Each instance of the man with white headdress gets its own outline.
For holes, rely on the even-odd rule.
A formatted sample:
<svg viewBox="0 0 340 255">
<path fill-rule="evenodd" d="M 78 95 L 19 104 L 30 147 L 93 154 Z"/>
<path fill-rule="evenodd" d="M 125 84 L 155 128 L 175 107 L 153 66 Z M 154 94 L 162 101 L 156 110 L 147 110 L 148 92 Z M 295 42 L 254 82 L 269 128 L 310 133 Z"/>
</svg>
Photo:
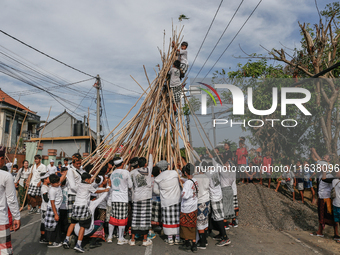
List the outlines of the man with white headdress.
<svg viewBox="0 0 340 255">
<path fill-rule="evenodd" d="M 116 168 L 112 173 L 110 177 L 109 185 L 111 186 L 111 200 L 112 206 L 111 215 L 109 223 L 109 235 L 107 241 L 108 243 L 112 243 L 113 232 L 116 225 L 118 228 L 118 240 L 117 244 L 120 245 L 126 244 L 129 242 L 124 237 L 124 233 L 125 227 L 128 222 L 128 201 L 129 203 L 128 190 L 132 187 L 132 183 L 129 171 L 124 168 L 123 159 L 119 157 L 113 158 L 113 162 Z"/>
</svg>

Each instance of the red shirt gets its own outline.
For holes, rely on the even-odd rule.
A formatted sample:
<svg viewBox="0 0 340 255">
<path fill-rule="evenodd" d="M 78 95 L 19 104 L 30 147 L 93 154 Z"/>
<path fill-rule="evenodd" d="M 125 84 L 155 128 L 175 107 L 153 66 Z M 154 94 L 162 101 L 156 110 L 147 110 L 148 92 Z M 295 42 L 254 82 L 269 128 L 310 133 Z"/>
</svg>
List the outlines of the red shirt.
<svg viewBox="0 0 340 255">
<path fill-rule="evenodd" d="M 263 157 L 263 168 L 264 166 L 263 171 L 266 172 L 271 172 L 270 168 L 268 167 L 270 166 L 273 164 L 273 160 L 272 157 L 265 157 L 267 156 Z"/>
<path fill-rule="evenodd" d="M 256 156 L 253 160 L 253 163 L 256 165 L 260 165 L 262 161 L 262 157 L 260 157 Z"/>
<path fill-rule="evenodd" d="M 247 164 L 246 160 L 246 156 L 248 153 L 246 148 L 245 147 L 243 148 L 239 148 L 236 150 L 237 162 L 238 165 L 245 165 Z"/>
</svg>

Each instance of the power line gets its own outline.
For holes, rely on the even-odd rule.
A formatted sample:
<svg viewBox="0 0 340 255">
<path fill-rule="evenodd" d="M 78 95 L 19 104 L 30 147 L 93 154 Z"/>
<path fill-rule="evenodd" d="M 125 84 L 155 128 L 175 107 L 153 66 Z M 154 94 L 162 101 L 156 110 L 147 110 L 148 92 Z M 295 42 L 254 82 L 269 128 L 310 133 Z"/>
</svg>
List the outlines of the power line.
<svg viewBox="0 0 340 255">
<path fill-rule="evenodd" d="M 134 93 L 141 94 L 141 93 L 134 90 L 128 89 L 124 87 L 113 83 L 109 81 L 105 80 L 101 78 L 101 80 L 103 80 L 113 85 L 126 90 Z"/>
<path fill-rule="evenodd" d="M 41 51 L 26 43 L 11 35 L 7 33 L 2 30 L 0 30 L 0 32 L 9 37 L 13 39 L 30 48 L 47 57 L 53 60 L 70 68 L 81 73 L 91 77 L 95 78 L 95 76 L 89 74 L 71 66 L 49 55 Z"/>
<path fill-rule="evenodd" d="M 224 0 L 221 0 L 221 1 L 216 12 L 210 25 L 200 46 L 198 51 L 191 66 L 190 67 L 189 72 L 188 70 L 187 76 L 188 76 L 199 54 L 206 39 L 214 22 L 217 15 L 222 4 Z"/>
<path fill-rule="evenodd" d="M 212 70 L 224 54 L 227 50 L 238 35 L 248 21 L 256 10 L 262 1 L 262 0 L 259 1 L 259 2 L 253 10 L 249 16 L 238 31 L 228 45 L 217 60 L 205 76 L 202 80 L 204 80 Z"/>
<path fill-rule="evenodd" d="M 237 13 L 242 4 L 243 4 L 244 0 L 242 0 L 238 7 L 231 18 L 223 32 L 215 45 L 210 53 L 208 57 L 199 71 L 193 81 L 194 84 L 194 82 L 204 67 L 214 51 L 222 38 L 224 35 L 226 31 L 230 25 Z"/>
</svg>

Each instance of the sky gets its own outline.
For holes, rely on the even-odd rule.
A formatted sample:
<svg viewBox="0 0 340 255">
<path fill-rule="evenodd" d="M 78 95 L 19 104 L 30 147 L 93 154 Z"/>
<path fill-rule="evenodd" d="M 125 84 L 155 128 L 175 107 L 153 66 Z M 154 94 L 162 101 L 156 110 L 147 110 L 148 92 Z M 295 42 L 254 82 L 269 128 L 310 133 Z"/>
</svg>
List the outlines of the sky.
<svg viewBox="0 0 340 255">
<path fill-rule="evenodd" d="M 173 26 L 178 29 L 182 24 L 184 40 L 189 43 L 188 52 L 189 65 L 192 63 L 221 1 L 217 0 L 173 1 L 146 0 L 132 1 L 97 1 L 81 0 L 39 1 L 35 0 L 25 1 L 2 0 L 0 12 L 0 29 L 47 54 L 69 65 L 93 76 L 99 74 L 102 80 L 104 99 L 108 125 L 103 123 L 105 133 L 114 128 L 126 114 L 141 94 L 142 90 L 130 76 L 134 77 L 143 88 L 147 87 L 143 66 L 144 64 L 151 81 L 155 78 L 154 68 L 161 62 L 159 49 L 163 49 L 163 39 L 165 31 L 165 43 L 168 48 Z M 255 12 L 217 64 L 213 70 L 236 70 L 238 62 L 245 63 L 246 59 L 236 58 L 244 55 L 239 46 L 247 53 L 266 53 L 260 45 L 268 49 L 285 47 L 290 48 L 298 47 L 301 38 L 297 21 L 315 24 L 319 19 L 314 0 L 263 0 Z M 96 80 L 93 80 L 69 86 L 87 93 L 87 97 L 73 90 L 53 89 L 49 90 L 62 98 L 63 105 L 54 100 L 50 95 L 44 92 L 31 94 L 26 91 L 34 88 L 0 72 L 0 88 L 40 115 L 42 120 L 46 119 L 50 108 L 52 118 L 64 111 L 65 107 L 78 118 L 87 114 L 87 107 L 91 108 L 91 127 L 95 127 L 95 89 L 91 88 Z M 0 34 L 0 52 L 8 53 L 48 74 L 56 76 L 66 84 L 91 78 L 48 58 L 1 33 Z M 237 8 L 242 0 L 223 2 L 200 53 L 189 75 L 190 80 L 195 77 L 200 69 Z M 257 4 L 260 0 L 245 0 L 223 37 L 198 77 L 211 76 L 210 70 Z M 15 66 L 10 60 L 0 53 L 0 61 L 8 65 Z M 241 129 L 234 129 L 230 139 L 237 141 Z M 321 11 L 325 5 L 333 1 L 319 1 L 318 6 Z M 185 14 L 189 19 L 178 22 L 179 14 Z M 47 88 L 54 85 L 43 81 L 39 84 Z M 138 103 L 127 119 L 131 118 L 138 108 Z"/>
</svg>

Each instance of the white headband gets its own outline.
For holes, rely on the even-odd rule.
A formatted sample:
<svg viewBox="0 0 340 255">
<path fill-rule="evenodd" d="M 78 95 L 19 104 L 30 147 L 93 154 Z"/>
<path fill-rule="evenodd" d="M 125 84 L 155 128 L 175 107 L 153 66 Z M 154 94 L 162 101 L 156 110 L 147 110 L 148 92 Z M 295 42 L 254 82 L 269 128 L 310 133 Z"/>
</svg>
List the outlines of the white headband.
<svg viewBox="0 0 340 255">
<path fill-rule="evenodd" d="M 124 159 L 120 158 L 114 161 L 114 165 L 118 165 L 122 163 L 124 161 L 122 160 Z"/>
</svg>

